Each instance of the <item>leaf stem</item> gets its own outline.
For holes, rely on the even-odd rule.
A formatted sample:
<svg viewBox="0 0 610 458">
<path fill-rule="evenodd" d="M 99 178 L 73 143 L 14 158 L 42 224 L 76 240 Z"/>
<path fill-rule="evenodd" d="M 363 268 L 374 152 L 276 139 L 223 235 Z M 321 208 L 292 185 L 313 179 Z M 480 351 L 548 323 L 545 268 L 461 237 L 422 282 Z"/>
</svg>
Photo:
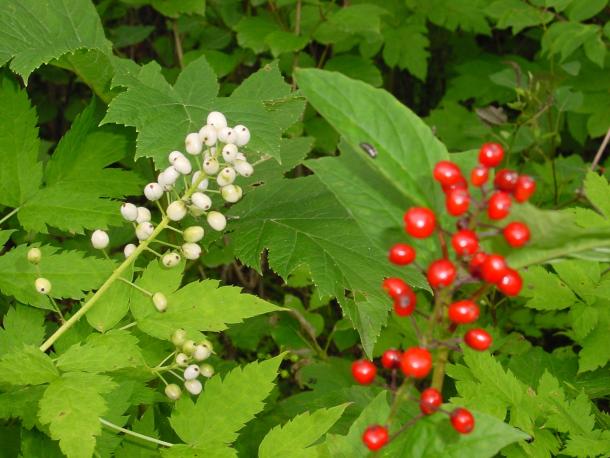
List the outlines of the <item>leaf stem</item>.
<svg viewBox="0 0 610 458">
<path fill-rule="evenodd" d="M 21 207 L 18 207 L 14 209 L 6 215 L 0 219 L 0 224 L 4 223 L 5 221 L 9 219 L 19 211 Z"/>
<path fill-rule="evenodd" d="M 129 285 L 135 289 L 150 297 L 153 297 L 153 293 L 124 278 L 120 277 L 117 279 Z"/>
<path fill-rule="evenodd" d="M 99 420 L 102 424 L 109 428 L 116 430 L 128 435 L 162 446 L 167 447 L 171 447 L 175 445 L 175 444 L 164 441 L 142 434 L 136 432 L 119 426 L 104 419 L 100 417 Z"/>
</svg>

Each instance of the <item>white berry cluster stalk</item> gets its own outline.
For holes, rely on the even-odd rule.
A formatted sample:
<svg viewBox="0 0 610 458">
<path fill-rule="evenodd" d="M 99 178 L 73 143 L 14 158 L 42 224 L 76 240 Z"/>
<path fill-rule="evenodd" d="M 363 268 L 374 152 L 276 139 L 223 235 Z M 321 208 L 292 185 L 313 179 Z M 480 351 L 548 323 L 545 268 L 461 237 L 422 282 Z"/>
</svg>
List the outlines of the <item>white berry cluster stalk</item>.
<svg viewBox="0 0 610 458">
<path fill-rule="evenodd" d="M 155 254 L 165 268 L 172 268 L 178 265 L 182 259 L 197 260 L 202 254 L 200 243 L 205 236 L 204 221 L 213 231 L 224 231 L 227 225 L 227 220 L 220 207 L 216 208 L 210 195 L 217 194 L 227 203 L 235 203 L 242 198 L 243 190 L 237 183 L 238 178 L 251 176 L 254 169 L 245 156 L 243 149 L 250 140 L 250 132 L 246 126 L 240 125 L 229 127 L 226 118 L 222 113 L 214 111 L 208 114 L 206 123 L 199 131 L 186 134 L 183 152 L 173 151 L 168 154 L 169 166 L 159 173 L 156 181 L 147 184 L 143 190 L 144 197 L 159 210 L 161 218 L 159 222 L 154 222 L 154 215 L 149 208 L 126 202 L 121 205 L 120 212 L 124 219 L 133 225 L 134 241 L 123 248 L 125 259 L 87 302 L 41 345 L 40 350 L 45 351 L 89 310 L 116 280 L 123 281 L 149 297 L 156 311 L 163 312 L 172 306 L 163 293 L 145 290 L 122 277 L 123 272 L 145 251 Z M 103 251 L 108 258 L 106 250 L 110 243 L 108 232 L 98 229 L 91 234 L 92 247 Z M 179 246 L 156 239 L 165 229 L 181 234 L 182 242 Z M 48 295 L 52 287 L 51 281 L 39 275 L 34 285 L 39 293 Z M 199 224 L 184 228 L 174 227 L 188 215 L 192 216 Z M 41 256 L 39 248 L 32 248 L 28 254 L 28 260 L 38 266 Z M 191 382 L 192 389 L 186 388 L 191 392 L 197 391 L 197 382 Z M 154 249 L 149 246 L 157 242 L 163 249 Z"/>
</svg>

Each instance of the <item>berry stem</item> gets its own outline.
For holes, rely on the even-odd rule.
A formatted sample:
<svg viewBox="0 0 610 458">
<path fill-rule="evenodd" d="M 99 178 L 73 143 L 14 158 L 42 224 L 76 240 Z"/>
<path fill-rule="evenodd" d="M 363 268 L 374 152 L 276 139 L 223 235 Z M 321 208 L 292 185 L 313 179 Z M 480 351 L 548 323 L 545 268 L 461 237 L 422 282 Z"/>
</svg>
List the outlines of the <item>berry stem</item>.
<svg viewBox="0 0 610 458">
<path fill-rule="evenodd" d="M 145 289 L 126 279 L 122 277 L 118 277 L 118 281 L 119 280 L 129 285 L 135 289 L 152 298 L 153 294 L 153 293 Z"/>
<path fill-rule="evenodd" d="M 419 414 L 408 421 L 401 426 L 401 428 L 391 435 L 388 441 L 388 443 L 395 439 L 407 429 L 412 426 L 418 421 L 424 417 L 424 414 Z"/>
<path fill-rule="evenodd" d="M 119 426 L 106 420 L 102 418 L 99 418 L 100 423 L 109 428 L 140 439 L 162 446 L 167 447 L 171 447 L 175 445 L 171 443 L 138 433 Z"/>
<path fill-rule="evenodd" d="M 4 223 L 5 221 L 9 219 L 19 211 L 21 207 L 18 207 L 14 209 L 6 215 L 0 219 L 0 224 Z"/>
</svg>

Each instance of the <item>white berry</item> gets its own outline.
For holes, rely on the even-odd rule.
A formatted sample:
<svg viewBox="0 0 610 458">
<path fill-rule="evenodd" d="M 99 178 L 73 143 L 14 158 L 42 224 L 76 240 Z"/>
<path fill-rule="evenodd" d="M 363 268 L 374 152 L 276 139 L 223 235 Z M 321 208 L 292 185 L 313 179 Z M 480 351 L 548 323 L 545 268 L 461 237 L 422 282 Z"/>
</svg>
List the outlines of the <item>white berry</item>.
<svg viewBox="0 0 610 458">
<path fill-rule="evenodd" d="M 223 199 L 228 202 L 234 203 L 240 200 L 243 194 L 241 187 L 236 185 L 231 184 L 221 188 L 221 194 Z"/>
<path fill-rule="evenodd" d="M 212 206 L 212 202 L 209 196 L 200 192 L 196 192 L 192 194 L 191 199 L 192 204 L 199 209 L 206 211 Z"/>
<path fill-rule="evenodd" d="M 203 148 L 202 141 L 198 133 L 189 133 L 185 139 L 185 148 L 186 152 L 192 155 L 197 155 L 201 153 Z"/>
<path fill-rule="evenodd" d="M 203 361 L 210 357 L 211 353 L 210 349 L 206 346 L 202 345 L 197 345 L 193 353 L 193 358 L 197 361 Z"/>
<path fill-rule="evenodd" d="M 203 170 L 206 174 L 211 175 L 215 175 L 218 171 L 220 167 L 220 166 L 217 159 L 212 157 L 203 161 Z"/>
<path fill-rule="evenodd" d="M 217 177 L 216 181 L 219 186 L 226 186 L 233 183 L 236 177 L 236 170 L 232 167 L 224 167 L 220 172 Z"/>
<path fill-rule="evenodd" d="M 200 394 L 203 388 L 201 383 L 199 380 L 193 379 L 185 381 L 185 387 L 188 392 L 195 396 Z"/>
<path fill-rule="evenodd" d="M 157 181 L 160 185 L 165 186 L 169 186 L 174 185 L 178 178 L 179 178 L 180 174 L 172 165 L 158 175 Z"/>
<path fill-rule="evenodd" d="M 182 246 L 182 251 L 185 258 L 191 260 L 195 260 L 199 258 L 201 254 L 201 248 L 198 244 L 194 243 L 184 243 Z"/>
<path fill-rule="evenodd" d="M 218 130 L 218 139 L 220 142 L 227 143 L 235 143 L 236 138 L 236 134 L 232 128 L 228 127 L 225 127 Z"/>
<path fill-rule="evenodd" d="M 151 236 L 154 231 L 154 226 L 149 222 L 144 222 L 137 225 L 135 231 L 136 237 L 140 240 L 146 240 Z"/>
<path fill-rule="evenodd" d="M 235 142 L 237 146 L 243 146 L 247 144 L 250 140 L 250 132 L 247 127 L 246 127 L 242 125 L 238 125 L 233 128 L 237 137 Z"/>
<path fill-rule="evenodd" d="M 217 139 L 217 132 L 214 126 L 208 125 L 204 125 L 200 130 L 198 134 L 202 142 L 207 146 L 215 146 Z"/>
<path fill-rule="evenodd" d="M 204 191 L 208 188 L 209 182 L 210 181 L 206 178 L 201 180 L 197 186 L 197 190 Z M 202 172 L 201 171 L 197 171 L 193 173 L 191 184 L 193 185 L 197 182 L 199 181 Z"/>
<path fill-rule="evenodd" d="M 226 118 L 222 113 L 215 111 L 209 113 L 206 120 L 206 124 L 213 126 L 216 129 L 221 129 L 227 126 L 227 122 Z"/>
<path fill-rule="evenodd" d="M 97 249 L 104 249 L 108 246 L 109 242 L 109 238 L 108 234 L 104 231 L 98 229 L 93 232 L 91 238 L 91 242 L 93 247 Z"/>
<path fill-rule="evenodd" d="M 41 294 L 45 295 L 49 294 L 52 288 L 51 282 L 48 279 L 40 277 L 35 280 L 35 287 L 37 291 Z"/>
<path fill-rule="evenodd" d="M 163 293 L 159 292 L 153 293 L 152 300 L 155 307 L 159 312 L 163 312 L 166 310 L 167 306 L 167 301 L 166 297 Z"/>
<path fill-rule="evenodd" d="M 187 212 L 187 208 L 185 202 L 181 200 L 178 200 L 171 203 L 167 208 L 166 212 L 169 219 L 173 221 L 180 221 L 185 217 Z"/>
<path fill-rule="evenodd" d="M 181 157 L 183 158 L 179 158 L 173 163 L 173 167 L 180 173 L 184 175 L 186 175 L 190 174 L 192 170 L 192 166 L 190 162 L 186 157 Z"/>
<path fill-rule="evenodd" d="M 178 353 L 175 357 L 175 361 L 178 366 L 182 367 L 186 367 L 190 358 L 184 353 Z"/>
<path fill-rule="evenodd" d="M 123 203 L 121 206 L 120 210 L 121 214 L 125 220 L 130 222 L 135 221 L 136 221 L 138 214 L 138 210 L 137 208 L 134 204 L 130 203 Z"/>
<path fill-rule="evenodd" d="M 145 222 L 149 222 L 151 219 L 151 212 L 145 207 L 137 207 L 137 212 L 138 212 L 137 216 L 136 221 L 139 224 Z"/>
<path fill-rule="evenodd" d="M 29 249 L 27 255 L 27 260 L 32 264 L 36 265 L 40 263 L 42 257 L 42 253 L 40 249 L 36 247 L 34 247 Z"/>
<path fill-rule="evenodd" d="M 165 393 L 168 398 L 173 401 L 177 400 L 181 397 L 182 391 L 180 387 L 176 384 L 168 384 L 165 388 Z"/>
<path fill-rule="evenodd" d="M 252 165 L 246 161 L 241 159 L 237 159 L 233 162 L 233 166 L 238 174 L 242 176 L 247 177 L 251 176 L 254 170 Z"/>
<path fill-rule="evenodd" d="M 203 239 L 204 235 L 204 228 L 200 226 L 190 226 L 183 231 L 183 238 L 185 242 L 196 243 Z"/>
<path fill-rule="evenodd" d="M 214 211 L 207 214 L 207 221 L 211 228 L 217 231 L 221 231 L 225 229 L 226 225 L 226 220 L 225 216 L 221 213 Z"/>
<path fill-rule="evenodd" d="M 163 195 L 164 192 L 162 187 L 159 183 L 153 182 L 155 183 L 148 183 L 144 189 L 144 193 L 147 199 L 151 201 L 155 201 L 160 199 Z"/>
<path fill-rule="evenodd" d="M 201 375 L 207 378 L 213 377 L 214 373 L 214 367 L 209 364 L 203 364 L 199 366 L 200 372 Z"/>
<path fill-rule="evenodd" d="M 179 158 L 183 158 L 185 157 L 181 152 L 177 151 L 172 151 L 169 155 L 168 157 L 170 164 L 174 164 L 175 161 Z"/>
<path fill-rule="evenodd" d="M 179 264 L 181 259 L 180 255 L 174 252 L 170 252 L 162 256 L 162 263 L 165 267 L 170 268 L 174 267 Z"/>
<path fill-rule="evenodd" d="M 223 147 L 222 151 L 222 155 L 224 160 L 229 163 L 236 159 L 238 152 L 237 146 L 233 144 L 227 144 Z"/>
<path fill-rule="evenodd" d="M 192 364 L 187 367 L 184 371 L 184 377 L 186 380 L 190 380 L 195 379 L 199 376 L 200 370 L 199 371 L 199 366 L 195 364 Z"/>
<path fill-rule="evenodd" d="M 187 332 L 183 329 L 180 328 L 175 330 L 171 337 L 171 339 L 172 343 L 176 346 L 182 346 L 186 340 Z"/>
<path fill-rule="evenodd" d="M 127 244 L 124 248 L 124 250 L 123 250 L 125 258 L 128 258 L 136 249 L 137 248 L 135 244 Z"/>
</svg>

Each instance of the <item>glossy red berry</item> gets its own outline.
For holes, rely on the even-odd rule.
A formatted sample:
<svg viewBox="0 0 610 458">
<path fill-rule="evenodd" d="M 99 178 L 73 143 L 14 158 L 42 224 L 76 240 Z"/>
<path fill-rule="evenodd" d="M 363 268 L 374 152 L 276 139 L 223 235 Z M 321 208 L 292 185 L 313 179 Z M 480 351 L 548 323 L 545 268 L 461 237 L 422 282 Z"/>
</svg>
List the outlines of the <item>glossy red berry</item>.
<svg viewBox="0 0 610 458">
<path fill-rule="evenodd" d="M 442 395 L 437 389 L 433 388 L 428 388 L 423 390 L 420 397 L 420 409 L 425 415 L 429 415 L 437 411 L 443 402 Z"/>
<path fill-rule="evenodd" d="M 470 202 L 470 196 L 466 189 L 454 189 L 447 192 L 446 197 L 446 206 L 447 212 L 453 216 L 460 216 L 469 210 Z"/>
<path fill-rule="evenodd" d="M 433 173 L 434 179 L 442 185 L 449 186 L 458 183 L 458 182 L 462 176 L 460 169 L 457 165 L 450 161 L 440 161 L 435 165 Z"/>
<path fill-rule="evenodd" d="M 507 192 L 511 192 L 515 189 L 519 176 L 517 172 L 513 170 L 507 169 L 502 169 L 497 172 L 495 176 L 494 183 L 495 188 Z"/>
<path fill-rule="evenodd" d="M 472 257 L 469 263 L 469 270 L 472 275 L 478 277 L 481 273 L 482 266 L 488 255 L 483 252 L 476 252 Z"/>
<path fill-rule="evenodd" d="M 502 161 L 504 156 L 504 152 L 503 148 L 500 144 L 496 143 L 484 143 L 480 149 L 478 158 L 480 164 L 490 168 L 498 166 Z"/>
<path fill-rule="evenodd" d="M 411 246 L 407 244 L 401 243 L 397 243 L 391 247 L 388 256 L 391 263 L 398 265 L 407 265 L 411 263 L 415 260 L 416 254 L 415 249 Z"/>
<path fill-rule="evenodd" d="M 451 424 L 456 431 L 461 434 L 467 434 L 471 432 L 474 428 L 475 422 L 474 418 L 470 412 L 466 409 L 462 408 L 456 408 L 450 415 Z"/>
<path fill-rule="evenodd" d="M 354 378 L 359 384 L 366 385 L 371 384 L 375 379 L 377 370 L 375 365 L 370 361 L 361 359 L 363 360 L 357 360 L 352 363 L 352 374 Z"/>
<path fill-rule="evenodd" d="M 427 278 L 430 284 L 433 288 L 444 287 L 451 285 L 455 279 L 456 275 L 456 269 L 453 263 L 446 259 L 441 259 L 432 262 L 428 267 Z"/>
<path fill-rule="evenodd" d="M 497 288 L 504 294 L 508 296 L 515 296 L 519 294 L 523 286 L 523 282 L 521 277 L 518 272 L 512 269 L 507 269 L 504 274 L 496 284 Z"/>
<path fill-rule="evenodd" d="M 464 177 L 460 176 L 458 181 L 457 182 L 450 185 L 442 185 L 442 189 L 444 193 L 447 193 L 452 190 L 456 189 L 460 189 L 467 190 L 468 188 L 468 184 Z"/>
<path fill-rule="evenodd" d="M 504 228 L 503 233 L 504 237 L 508 244 L 514 247 L 521 247 L 529 241 L 530 237 L 530 233 L 529 229 L 527 225 L 521 222 L 511 222 Z"/>
<path fill-rule="evenodd" d="M 416 296 L 412 289 L 409 287 L 407 291 L 403 294 L 395 298 L 394 299 L 394 304 L 393 304 L 396 314 L 402 317 L 409 316 L 414 312 L 417 300 Z"/>
<path fill-rule="evenodd" d="M 431 370 L 432 366 L 432 358 L 430 353 L 427 349 L 419 347 L 411 347 L 404 352 L 401 359 L 401 369 L 406 376 L 417 378 L 423 378 L 427 376 Z"/>
<path fill-rule="evenodd" d="M 402 279 L 393 277 L 384 280 L 382 285 L 384 290 L 393 298 L 396 299 L 407 294 L 411 289 Z"/>
<path fill-rule="evenodd" d="M 380 425 L 374 425 L 368 427 L 365 431 L 362 437 L 363 442 L 368 449 L 372 451 L 376 451 L 380 449 L 385 445 L 386 445 L 389 439 L 388 429 Z"/>
<path fill-rule="evenodd" d="M 456 324 L 468 324 L 473 322 L 477 320 L 479 316 L 479 308 L 476 303 L 471 300 L 462 300 L 453 303 L 449 305 L 448 312 L 448 316 L 451 321 Z"/>
<path fill-rule="evenodd" d="M 481 266 L 481 277 L 487 282 L 491 283 L 495 283 L 499 281 L 504 275 L 507 271 L 508 267 L 506 263 L 504 258 L 500 255 L 495 254 L 491 254 L 486 257 Z"/>
<path fill-rule="evenodd" d="M 491 335 L 484 330 L 479 328 L 475 328 L 468 331 L 464 336 L 464 342 L 471 348 L 478 351 L 482 351 L 486 350 L 490 347 L 492 343 L 492 339 Z"/>
<path fill-rule="evenodd" d="M 401 351 L 394 349 L 387 349 L 383 354 L 381 358 L 381 362 L 383 367 L 387 369 L 395 369 L 400 367 L 401 357 Z"/>
<path fill-rule="evenodd" d="M 534 179 L 529 176 L 523 175 L 518 178 L 513 194 L 517 202 L 522 203 L 528 200 L 534 193 L 536 189 L 536 183 Z"/>
<path fill-rule="evenodd" d="M 478 165 L 471 170 L 470 180 L 473 186 L 478 187 L 484 185 L 487 181 L 489 177 L 489 171 L 487 167 L 483 165 Z"/>
<path fill-rule="evenodd" d="M 467 229 L 464 229 L 457 232 L 452 236 L 451 240 L 452 246 L 457 255 L 462 256 L 466 256 L 475 254 L 477 252 L 479 245 L 477 236 L 475 232 Z"/>
<path fill-rule="evenodd" d="M 511 206 L 511 198 L 509 194 L 505 192 L 501 191 L 497 191 L 493 193 L 488 202 L 487 214 L 490 219 L 495 220 L 503 219 L 509 214 Z"/>
<path fill-rule="evenodd" d="M 434 213 L 429 208 L 416 207 L 412 207 L 404 214 L 405 229 L 408 234 L 416 238 L 425 238 L 431 235 L 435 229 L 436 221 Z"/>
</svg>

